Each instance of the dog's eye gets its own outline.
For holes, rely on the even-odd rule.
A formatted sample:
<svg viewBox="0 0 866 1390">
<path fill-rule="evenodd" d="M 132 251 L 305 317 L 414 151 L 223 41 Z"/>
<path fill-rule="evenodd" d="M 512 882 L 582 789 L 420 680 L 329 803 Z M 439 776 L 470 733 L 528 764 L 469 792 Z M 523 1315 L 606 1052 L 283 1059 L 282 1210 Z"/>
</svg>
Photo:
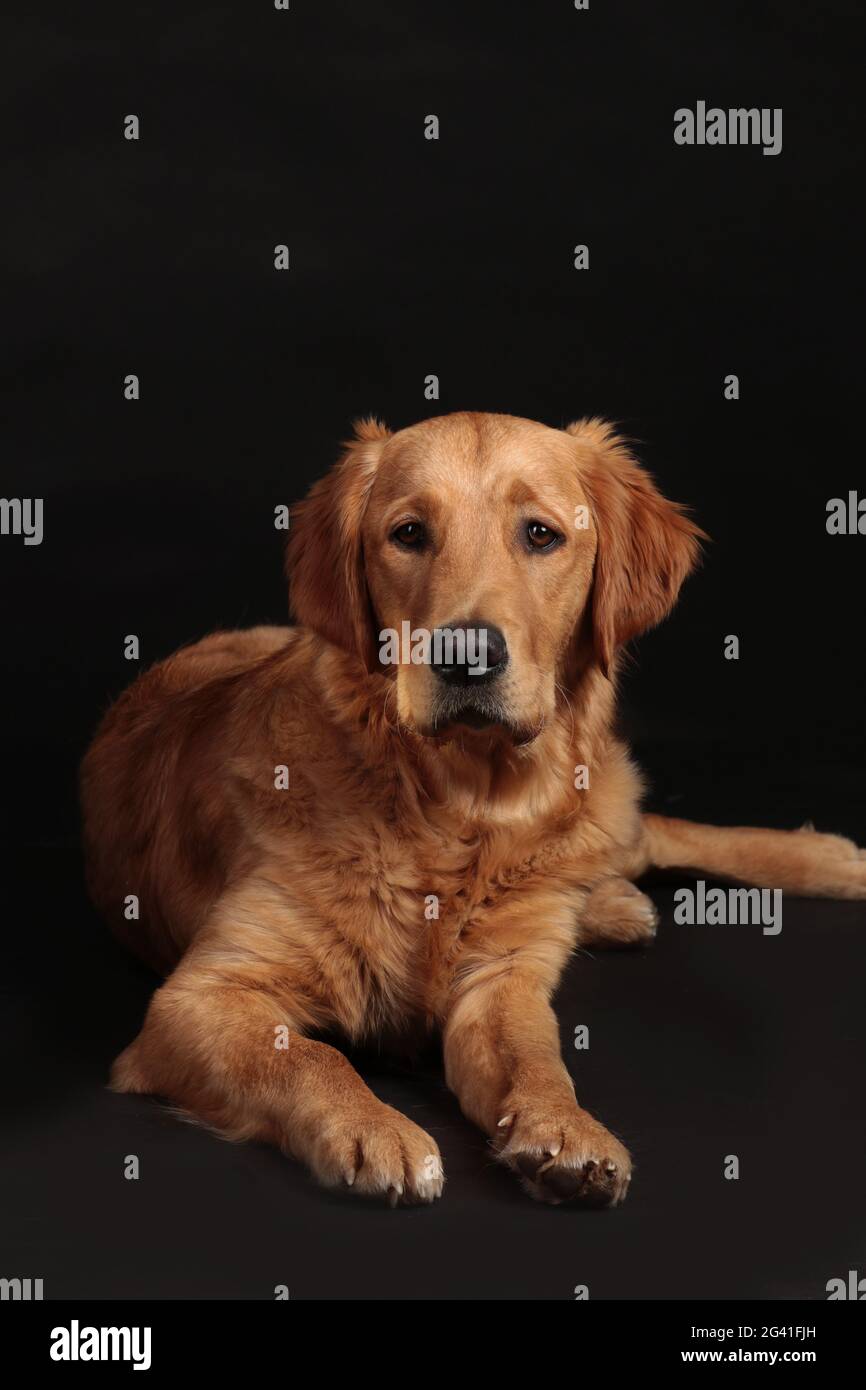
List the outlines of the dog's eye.
<svg viewBox="0 0 866 1390">
<path fill-rule="evenodd" d="M 420 547 L 426 539 L 424 529 L 419 522 L 405 522 L 394 529 L 391 534 L 391 539 L 403 547 L 411 549 Z"/>
<path fill-rule="evenodd" d="M 526 535 L 530 548 L 537 550 L 546 550 L 552 548 L 560 539 L 558 533 L 539 521 L 530 521 L 526 527 Z"/>
</svg>

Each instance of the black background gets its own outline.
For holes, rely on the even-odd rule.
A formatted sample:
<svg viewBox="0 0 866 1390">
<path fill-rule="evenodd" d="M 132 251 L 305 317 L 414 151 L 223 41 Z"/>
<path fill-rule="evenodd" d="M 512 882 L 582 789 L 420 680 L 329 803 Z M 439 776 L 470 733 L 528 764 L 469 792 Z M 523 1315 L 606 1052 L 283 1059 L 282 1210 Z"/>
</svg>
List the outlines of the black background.
<svg viewBox="0 0 866 1390">
<path fill-rule="evenodd" d="M 827 1279 L 866 1266 L 862 1123 L 864 908 L 786 900 L 783 932 L 673 925 L 670 883 L 653 886 L 664 922 L 653 952 L 580 958 L 569 970 L 557 1004 L 581 1099 L 632 1146 L 639 1167 L 627 1207 L 611 1215 L 534 1207 L 499 1169 L 444 1089 L 435 1057 L 413 1072 L 378 1056 L 358 1059 L 371 1085 L 439 1138 L 449 1182 L 436 1208 L 395 1213 L 326 1195 L 274 1151 L 230 1146 L 173 1120 L 150 1101 L 104 1092 L 109 1061 L 135 1034 L 155 981 L 111 943 L 83 894 L 77 845 L 76 766 L 102 709 L 134 676 L 122 638 L 138 633 L 144 665 L 214 628 L 284 620 L 285 596 L 273 506 L 294 501 L 331 463 L 355 416 L 374 412 L 395 428 L 453 409 L 501 410 L 558 425 L 589 412 L 618 420 L 668 494 L 689 505 L 714 540 L 670 623 L 641 643 L 624 688 L 624 718 L 650 780 L 649 805 L 695 819 L 794 826 L 807 820 L 866 842 L 862 773 L 862 537 L 826 535 L 826 500 L 865 487 L 861 435 L 862 326 L 860 25 L 856 3 L 612 3 L 365 3 L 234 3 L 7 7 L 4 412 L 3 495 L 45 498 L 44 544 L 0 537 L 2 590 L 6 1093 L 2 1275 L 44 1277 L 47 1297 L 269 1297 L 280 1282 L 296 1297 L 568 1297 L 579 1282 L 595 1297 L 823 1297 Z M 784 108 L 783 149 L 676 147 L 672 113 L 696 104 Z M 591 1025 L 590 1054 L 569 1047 L 577 1023 Z M 127 1153 L 141 1156 L 141 1181 L 121 1177 Z M 727 1153 L 741 1156 L 740 1182 L 721 1177 Z M 141 376 L 141 400 L 123 399 L 125 374 Z M 589 244 L 590 271 L 573 270 L 575 244 Z M 289 244 L 291 270 L 273 269 L 275 244 Z M 127 113 L 141 118 L 140 141 L 122 138 Z M 725 635 L 740 636 L 740 661 L 723 659 Z M 726 374 L 740 376 L 740 400 L 723 399 Z M 439 142 L 424 140 L 425 115 L 441 119 Z M 424 400 L 427 374 L 440 376 L 440 401 Z"/>
</svg>

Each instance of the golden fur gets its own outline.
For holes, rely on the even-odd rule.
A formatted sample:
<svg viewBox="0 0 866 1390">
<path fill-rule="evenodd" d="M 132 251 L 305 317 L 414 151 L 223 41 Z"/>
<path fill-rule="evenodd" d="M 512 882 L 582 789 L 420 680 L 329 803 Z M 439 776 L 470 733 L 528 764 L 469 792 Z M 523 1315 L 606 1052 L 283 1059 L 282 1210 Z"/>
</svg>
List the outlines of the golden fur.
<svg viewBox="0 0 866 1390">
<path fill-rule="evenodd" d="M 834 836 L 698 826 L 640 814 L 641 779 L 612 729 L 618 656 L 623 644 L 665 617 L 696 557 L 701 534 L 680 508 L 666 501 L 606 424 L 586 420 L 561 431 L 513 417 L 465 413 L 433 419 L 394 434 L 370 421 L 360 426 L 340 461 L 293 515 L 288 560 L 296 627 L 214 634 L 145 672 L 108 712 L 83 763 L 82 794 L 89 882 L 94 900 L 125 943 L 168 977 L 151 1002 L 142 1031 L 114 1064 L 117 1089 L 159 1094 L 231 1137 L 267 1139 L 307 1164 L 321 1181 L 407 1202 L 437 1198 L 445 1181 L 435 1140 L 373 1095 L 340 1052 L 315 1036 L 398 1038 L 416 1029 L 441 1031 L 448 1085 L 535 1197 L 614 1205 L 626 1194 L 631 1170 L 626 1148 L 576 1103 L 549 998 L 575 945 L 647 941 L 656 930 L 652 903 L 629 882 L 651 865 L 676 866 L 805 894 L 866 897 L 866 862 L 853 845 Z M 510 661 L 497 687 L 497 718 L 482 728 L 438 718 L 436 677 L 429 665 L 380 666 L 376 634 L 409 619 L 414 629 L 483 618 L 506 636 Z M 532 553 L 521 538 L 533 518 L 563 537 L 551 553 Z M 425 546 L 409 552 L 392 537 L 406 516 L 425 526 Z M 140 901 L 140 920 L 129 920 L 123 905 L 130 894 Z M 589 768 L 590 789 L 576 791 L 574 769 Z"/>
</svg>

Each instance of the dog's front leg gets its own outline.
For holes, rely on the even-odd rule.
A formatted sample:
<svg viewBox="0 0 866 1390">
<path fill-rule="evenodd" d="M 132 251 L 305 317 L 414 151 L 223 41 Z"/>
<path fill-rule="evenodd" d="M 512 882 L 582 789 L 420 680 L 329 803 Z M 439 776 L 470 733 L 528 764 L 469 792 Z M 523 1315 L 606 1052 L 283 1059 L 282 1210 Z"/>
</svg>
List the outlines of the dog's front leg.
<svg viewBox="0 0 866 1390">
<path fill-rule="evenodd" d="M 273 966 L 252 969 L 248 958 L 227 955 L 224 967 L 214 954 L 193 950 L 152 1000 L 141 1034 L 114 1063 L 111 1082 L 116 1090 L 160 1094 L 229 1138 L 271 1142 L 306 1164 L 322 1184 L 389 1198 L 392 1205 L 432 1201 L 441 1194 L 444 1178 L 438 1146 L 420 1127 L 373 1095 L 342 1052 L 302 1034 L 312 1020 L 309 998 L 283 978 L 275 981 Z"/>
<path fill-rule="evenodd" d="M 474 969 L 461 974 L 444 1026 L 445 1074 L 465 1113 L 491 1137 L 499 1159 L 522 1177 L 526 1189 L 535 1197 L 555 1204 L 570 1199 L 596 1206 L 617 1205 L 626 1194 L 631 1174 L 630 1156 L 621 1143 L 577 1103 L 571 1079 L 561 1057 L 557 1022 L 549 1001 L 550 992 L 529 952 L 524 960 L 519 950 L 477 963 Z"/>
</svg>

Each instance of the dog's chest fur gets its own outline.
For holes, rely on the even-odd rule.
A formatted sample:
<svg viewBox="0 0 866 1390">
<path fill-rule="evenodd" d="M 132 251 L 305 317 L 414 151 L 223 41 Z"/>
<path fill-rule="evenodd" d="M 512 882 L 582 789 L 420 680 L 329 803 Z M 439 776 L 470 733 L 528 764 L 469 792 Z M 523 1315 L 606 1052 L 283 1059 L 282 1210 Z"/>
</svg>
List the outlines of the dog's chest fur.
<svg viewBox="0 0 866 1390">
<path fill-rule="evenodd" d="M 561 939 L 564 919 L 572 923 L 579 896 L 573 837 L 541 826 L 514 826 L 463 817 L 445 805 L 427 805 L 425 815 L 407 814 L 402 798 L 385 785 L 371 795 L 369 779 L 360 798 L 352 778 L 348 779 L 326 808 L 296 783 L 290 834 L 271 844 L 271 863 L 278 868 L 287 906 L 285 936 L 289 952 L 329 1001 L 339 1000 L 339 1013 L 332 1019 L 352 1037 L 404 1030 L 411 1022 L 435 1023 L 466 956 L 482 940 L 495 941 L 499 917 L 507 924 L 529 890 L 549 900 L 554 930 Z M 523 921 L 539 909 L 526 907 Z M 540 920 L 539 934 L 551 925 Z"/>
</svg>

